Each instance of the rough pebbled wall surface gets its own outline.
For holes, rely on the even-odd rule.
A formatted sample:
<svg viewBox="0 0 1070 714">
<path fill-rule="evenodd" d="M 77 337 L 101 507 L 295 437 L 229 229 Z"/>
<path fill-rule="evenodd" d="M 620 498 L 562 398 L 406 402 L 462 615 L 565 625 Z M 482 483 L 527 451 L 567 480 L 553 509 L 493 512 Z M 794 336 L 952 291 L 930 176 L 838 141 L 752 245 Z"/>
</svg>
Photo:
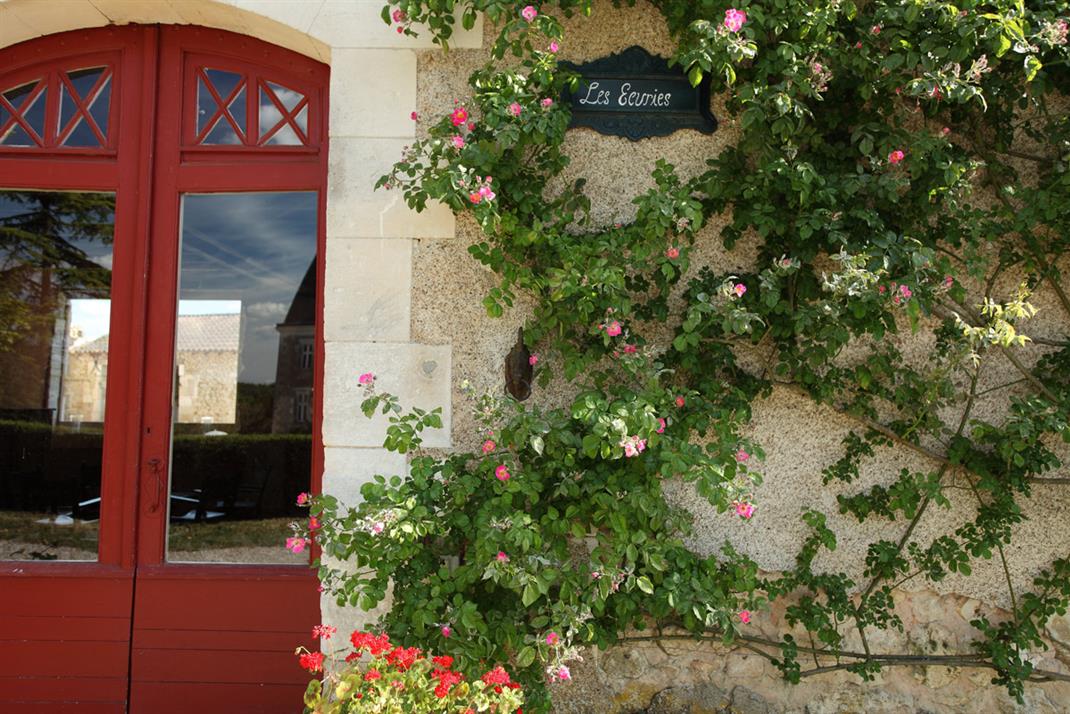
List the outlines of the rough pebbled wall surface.
<svg viewBox="0 0 1070 714">
<path fill-rule="evenodd" d="M 1029 686 L 1024 707 L 1014 703 L 1000 687 L 990 684 L 992 673 L 984 669 L 893 667 L 870 684 L 842 671 L 810 677 L 797 686 L 785 683 L 774 667 L 754 652 L 709 642 L 675 640 L 659 643 L 643 641 L 585 654 L 586 661 L 573 668 L 574 681 L 556 691 L 556 710 L 565 714 L 595 713 L 806 712 L 1070 712 L 1070 685 L 1049 683 Z M 835 490 L 821 488 L 821 470 L 840 456 L 840 441 L 853 425 L 849 420 L 792 392 L 779 389 L 756 405 L 752 431 L 767 452 L 757 514 L 749 524 L 716 512 L 686 488 L 677 488 L 673 496 L 696 514 L 696 531 L 690 545 L 703 552 L 717 551 L 726 539 L 771 571 L 790 566 L 805 531 L 799 518 L 801 503 L 823 510 L 840 541 L 835 554 L 822 554 L 817 567 L 859 573 L 868 542 L 883 537 L 897 538 L 904 525 L 868 523 L 864 529 L 836 512 Z M 413 245 L 412 334 L 414 341 L 453 347 L 453 445 L 474 447 L 474 429 L 459 384 L 466 379 L 479 391 L 502 392 L 502 364 L 529 309 L 523 303 L 498 320 L 487 318 L 479 302 L 495 277 L 472 260 L 465 249 L 480 233 L 471 221 L 460 217 L 454 238 L 417 239 Z M 649 175 L 657 158 L 666 157 L 686 177 L 703 170 L 705 158 L 736 141 L 737 129 L 715 96 L 712 108 L 721 125 L 711 137 L 691 131 L 634 142 L 581 129 L 571 131 L 566 146 L 573 160 L 565 179 L 586 176 L 596 224 L 625 221 L 635 214 L 631 198 L 653 185 Z M 924 654 L 966 652 L 975 633 L 968 621 L 982 611 L 998 617 L 1009 604 L 999 562 L 978 561 L 970 578 L 950 578 L 936 589 L 899 594 L 904 633 L 871 633 L 873 651 Z M 614 8 L 608 1 L 597 4 L 592 17 L 569 21 L 560 57 L 581 63 L 637 44 L 668 57 L 674 46 L 656 9 L 642 1 L 636 8 Z M 1022 588 L 1050 558 L 1070 552 L 1070 492 L 1047 487 L 1024 504 L 1031 519 L 1022 525 L 1008 553 L 1013 581 Z M 419 51 L 416 106 L 422 117 L 436 116 L 467 96 L 466 77 L 487 60 L 495 29 L 485 27 L 484 50 Z M 754 243 L 725 251 L 717 237 L 721 224 L 715 217 L 702 233 L 692 261 L 727 272 L 753 267 Z M 889 448 L 864 467 L 857 489 L 892 480 L 901 468 L 931 469 L 922 457 Z M 1070 619 L 1062 618 L 1048 628 L 1053 648 L 1036 654 L 1039 667 L 1070 673 Z M 914 536 L 923 542 L 972 507 L 967 500 L 953 498 L 952 512 L 931 509 Z M 752 631 L 774 638 L 786 631 L 782 603 L 754 618 Z M 1051 295 L 1040 290 L 1032 300 L 1042 310 L 1035 325 L 1046 326 L 1059 311 Z M 931 347 L 923 331 L 902 344 L 908 356 L 923 357 Z M 532 397 L 542 404 L 562 403 L 568 389 L 556 387 Z M 1007 395 L 1003 392 L 978 405 L 978 415 L 991 416 Z M 801 644 L 807 642 L 805 632 L 795 632 Z M 1011 275 L 1005 288 L 1017 284 Z"/>
</svg>

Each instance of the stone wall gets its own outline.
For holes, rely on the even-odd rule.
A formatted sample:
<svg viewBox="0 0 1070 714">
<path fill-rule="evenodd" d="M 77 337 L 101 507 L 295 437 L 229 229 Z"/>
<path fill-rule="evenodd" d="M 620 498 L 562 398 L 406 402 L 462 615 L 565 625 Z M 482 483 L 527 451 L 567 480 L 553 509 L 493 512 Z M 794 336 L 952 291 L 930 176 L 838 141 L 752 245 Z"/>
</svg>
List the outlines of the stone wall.
<svg viewBox="0 0 1070 714">
<path fill-rule="evenodd" d="M 574 681 L 558 688 L 555 700 L 560 712 L 897 712 L 1017 711 L 1002 689 L 991 684 L 988 669 L 892 667 L 870 685 L 843 671 L 815 676 L 796 686 L 786 684 L 772 665 L 747 649 L 677 640 L 661 644 L 643 642 L 588 654 L 584 664 L 573 669 Z M 691 546 L 704 553 L 716 551 L 726 540 L 770 571 L 791 566 L 806 529 L 799 516 L 803 504 L 826 512 L 840 544 L 835 553 L 822 555 L 816 567 L 860 574 L 867 544 L 881 537 L 897 539 L 905 524 L 868 522 L 865 528 L 837 513 L 834 489 L 821 487 L 821 470 L 842 455 L 841 440 L 856 423 L 789 390 L 779 389 L 755 406 L 751 435 L 766 448 L 765 484 L 757 491 L 758 511 L 747 525 L 729 514 L 719 514 L 687 487 L 674 488 L 674 498 L 696 513 L 696 531 Z M 477 225 L 458 219 L 456 236 L 418 237 L 412 245 L 412 336 L 418 342 L 451 346 L 453 444 L 470 448 L 479 441 L 460 384 L 467 379 L 478 391 L 502 392 L 504 359 L 531 307 L 522 303 L 499 319 L 488 318 L 479 302 L 496 278 L 470 258 L 465 249 L 480 235 Z M 653 185 L 650 175 L 656 159 L 665 158 L 687 177 L 703 170 L 705 159 L 737 141 L 738 130 L 715 96 L 712 108 L 721 125 L 710 137 L 691 131 L 635 142 L 582 129 L 572 130 L 565 144 L 572 161 L 563 182 L 585 176 L 596 223 L 603 225 L 629 220 L 636 210 L 630 199 Z M 1007 590 L 998 560 L 976 562 L 972 577 L 953 577 L 936 587 L 898 594 L 905 633 L 870 635 L 873 651 L 926 654 L 965 653 L 975 632 L 968 621 L 982 611 L 997 619 L 1006 616 Z M 560 58 L 580 63 L 637 45 L 667 57 L 674 46 L 656 9 L 642 2 L 636 8 L 614 8 L 609 1 L 598 4 L 592 16 L 567 22 Z M 1029 516 L 1008 551 L 1012 579 L 1020 589 L 1052 558 L 1070 553 L 1070 493 L 1046 485 L 1024 504 Z M 421 116 L 434 118 L 468 96 L 466 76 L 489 58 L 485 48 L 442 53 L 433 50 L 418 52 L 417 108 Z M 754 241 L 726 252 L 717 236 L 723 221 L 715 218 L 701 234 L 693 262 L 725 272 L 754 268 Z M 864 469 L 852 491 L 894 480 L 901 468 L 930 471 L 934 464 L 903 449 L 885 448 Z M 1058 649 L 1035 653 L 1039 667 L 1070 673 L 1070 620 L 1061 619 L 1049 631 Z M 1031 685 L 1023 711 L 1070 711 L 1070 685 Z M 952 495 L 952 512 L 933 508 L 921 521 L 914 537 L 924 543 L 973 507 L 969 500 Z M 782 602 L 754 619 L 753 631 L 777 639 L 786 630 Z M 1050 291 L 1042 290 L 1033 299 L 1042 312 L 1033 326 L 1041 334 L 1054 334 L 1052 319 L 1060 311 Z M 901 346 L 908 357 L 921 358 L 932 347 L 924 329 L 914 338 L 906 328 Z M 978 407 L 979 416 L 990 417 L 1006 399 L 1006 392 L 992 392 Z M 568 389 L 558 385 L 532 398 L 545 404 L 561 402 Z M 495 29 L 485 28 L 484 48 L 494 40 Z M 1011 291 L 1017 282 L 1010 275 L 1001 286 Z M 861 649 L 861 643 L 849 641 L 847 649 Z"/>
</svg>

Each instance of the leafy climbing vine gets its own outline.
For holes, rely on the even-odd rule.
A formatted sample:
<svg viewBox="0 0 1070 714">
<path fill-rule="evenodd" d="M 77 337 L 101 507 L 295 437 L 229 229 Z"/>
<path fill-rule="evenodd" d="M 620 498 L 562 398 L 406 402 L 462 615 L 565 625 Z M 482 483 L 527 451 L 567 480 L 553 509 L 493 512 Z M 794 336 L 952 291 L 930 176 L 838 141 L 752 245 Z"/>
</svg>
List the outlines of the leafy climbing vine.
<svg viewBox="0 0 1070 714">
<path fill-rule="evenodd" d="M 471 98 L 422 123 L 427 131 L 379 183 L 420 211 L 433 199 L 474 217 L 483 231 L 470 254 L 500 278 L 483 303 L 491 316 L 501 315 L 523 293 L 536 306 L 524 332 L 538 381 L 568 380 L 577 394 L 567 409 L 549 409 L 472 395 L 485 440 L 479 452 L 436 456 L 420 450 L 421 432 L 440 423 L 436 412 L 409 411 L 367 379 L 365 411 L 388 413 L 390 448 L 411 454 L 409 479 L 377 477 L 352 511 L 323 495 L 312 506 L 324 554 L 358 567 L 341 571 L 325 559 L 320 576 L 340 601 L 371 608 L 393 593 L 384 624 L 392 636 L 446 652 L 474 671 L 480 662 L 508 662 L 521 673 L 533 711 L 548 707 L 548 683 L 565 678 L 582 648 L 645 638 L 687 637 L 735 642 L 770 659 L 790 681 L 844 668 L 868 680 L 886 666 L 937 664 L 991 669 L 996 682 L 1020 699 L 1026 682 L 1070 678 L 1032 665 L 1047 620 L 1070 604 L 1070 554 L 1057 554 L 1031 584 L 1012 581 L 1005 548 L 1038 488 L 1058 499 L 1068 483 L 1054 445 L 1070 438 L 1070 301 L 1061 281 L 1070 232 L 1070 129 L 1064 96 L 1069 88 L 1066 1 L 804 0 L 654 0 L 678 45 L 673 61 L 696 83 L 708 77 L 740 127 L 738 143 L 709 158 L 707 170 L 685 179 L 664 159 L 653 172 L 654 188 L 636 197 L 636 219 L 624 225 L 593 225 L 582 180 L 562 185 L 569 109 L 559 99 L 577 80 L 556 61 L 566 42 L 561 17 L 592 13 L 592 0 L 558 0 L 537 5 L 503 0 L 392 0 L 382 15 L 399 33 L 427 32 L 447 47 L 456 21 L 471 28 L 479 11 L 500 30 L 488 64 L 470 76 Z M 753 401 L 775 389 L 793 390 L 853 420 L 841 454 L 822 474 L 841 511 L 861 522 L 899 523 L 899 537 L 871 542 L 860 575 L 817 569 L 815 559 L 838 544 L 823 512 L 802 513 L 809 532 L 790 570 L 769 577 L 733 548 L 704 557 L 685 546 L 693 520 L 666 498 L 665 484 L 684 480 L 713 505 L 745 521 L 760 514 L 762 448 L 745 437 Z M 997 559 L 1004 570 L 1012 612 L 1004 621 L 978 615 L 973 649 L 956 655 L 888 654 L 870 648 L 873 630 L 904 627 L 895 611 L 896 588 L 909 581 L 970 574 L 976 559 Z M 714 215 L 726 220 L 719 237 L 728 251 L 742 241 L 759 246 L 754 272 L 729 275 L 691 265 L 696 238 Z M 854 482 L 882 446 L 924 456 L 928 469 L 890 474 L 883 485 L 860 489 Z M 785 601 L 787 625 L 807 631 L 807 641 L 755 637 L 746 626 L 752 614 L 778 598 Z M 973 501 L 970 515 L 930 541 L 915 538 L 916 526 L 932 509 L 948 509 L 953 486 Z M 1036 321 L 1032 295 L 1051 290 L 1062 311 L 1060 328 Z M 923 337 L 929 347 L 920 359 L 903 347 Z M 977 405 L 996 396 L 1004 402 L 1001 414 Z"/>
</svg>

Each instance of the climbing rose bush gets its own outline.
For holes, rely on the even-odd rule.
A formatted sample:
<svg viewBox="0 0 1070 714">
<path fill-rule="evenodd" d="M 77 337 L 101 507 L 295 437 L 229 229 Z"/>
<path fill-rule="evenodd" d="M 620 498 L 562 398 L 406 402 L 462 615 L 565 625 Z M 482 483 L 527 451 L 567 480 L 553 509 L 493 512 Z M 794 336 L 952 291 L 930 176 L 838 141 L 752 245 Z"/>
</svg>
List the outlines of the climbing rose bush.
<svg viewBox="0 0 1070 714">
<path fill-rule="evenodd" d="M 763 452 L 736 432 L 737 420 L 725 419 L 718 427 L 721 447 L 698 448 L 680 438 L 694 426 L 711 424 L 702 414 L 706 401 L 653 383 L 640 393 L 628 394 L 594 387 L 578 395 L 569 408 L 543 409 L 464 390 L 479 428 L 476 450 L 435 457 L 421 450 L 425 430 L 441 427 L 440 410 L 404 409 L 396 396 L 377 390 L 375 378 L 363 379 L 363 412 L 388 416 L 386 443 L 391 450 L 411 454 L 409 478 L 378 476 L 361 488 L 362 503 L 350 509 L 328 494 L 312 498 L 309 537 L 316 539 L 325 557 L 318 565 L 323 587 L 345 604 L 374 609 L 391 592 L 392 606 L 382 624 L 392 636 L 431 647 L 454 658 L 455 668 L 474 680 L 485 662 L 507 662 L 526 686 L 533 711 L 545 710 L 551 689 L 570 686 L 583 645 L 612 643 L 623 624 L 637 621 L 647 607 L 687 607 L 688 617 L 732 631 L 749 621 L 739 614 L 761 607 L 765 600 L 754 593 L 755 571 L 728 548 L 718 557 L 700 557 L 682 542 L 691 526 L 686 514 L 664 502 L 660 472 L 673 473 L 692 484 L 743 529 L 755 511 L 752 493 L 761 475 L 753 468 Z M 637 378 L 658 367 L 650 355 L 627 349 L 628 332 L 590 325 L 618 350 L 607 370 Z M 727 311 L 736 291 L 728 288 L 721 302 Z M 333 566 L 341 560 L 356 565 L 356 571 Z M 307 536 L 295 523 L 296 539 Z"/>
<path fill-rule="evenodd" d="M 343 714 L 363 712 L 381 714 L 475 714 L 480 711 L 495 714 L 523 714 L 523 691 L 504 668 L 497 666 L 486 671 L 477 679 L 470 681 L 454 667 L 454 659 L 447 655 L 433 655 L 416 648 L 393 645 L 386 634 L 372 634 L 357 630 L 350 635 L 351 647 L 327 655 L 299 648 L 297 652 L 301 666 L 312 674 L 322 675 L 309 683 L 304 700 L 306 714 Z M 313 630 L 313 636 L 321 639 L 326 647 L 335 633 L 334 627 L 318 626 Z"/>
<path fill-rule="evenodd" d="M 350 511 L 327 496 L 314 501 L 315 536 L 298 529 L 290 549 L 323 546 L 322 584 L 343 603 L 371 608 L 393 594 L 381 626 L 394 637 L 448 653 L 471 682 L 491 662 L 507 663 L 526 686 L 529 712 L 549 709 L 549 693 L 569 686 L 581 647 L 607 647 L 637 637 L 740 641 L 765 656 L 790 681 L 844 670 L 870 681 L 885 667 L 934 665 L 982 669 L 1020 701 L 1028 682 L 1070 679 L 1038 663 L 1049 620 L 1070 605 L 1070 559 L 1042 543 L 1011 543 L 1023 521 L 1045 511 L 1066 482 L 1057 441 L 1070 438 L 1070 304 L 1064 272 L 1070 254 L 1070 55 L 1067 0 L 870 0 L 652 0 L 676 46 L 671 59 L 694 84 L 709 80 L 724 131 L 689 176 L 658 160 L 626 219 L 599 225 L 582 179 L 568 171 L 569 102 L 559 100 L 578 80 L 558 59 L 571 53 L 563 18 L 594 12 L 593 0 L 390 0 L 382 17 L 400 33 L 424 32 L 446 46 L 456 24 L 472 29 L 480 11 L 498 32 L 488 62 L 470 75 L 468 95 L 418 117 L 417 136 L 378 186 L 400 192 L 411 209 L 440 201 L 480 227 L 469 253 L 497 277 L 483 299 L 489 316 L 502 316 L 522 297 L 536 387 L 555 382 L 571 401 L 552 409 L 472 395 L 482 447 L 445 455 L 422 451 L 422 432 L 442 424 L 437 412 L 408 409 L 366 379 L 365 411 L 387 415 L 386 448 L 411 455 L 408 478 L 388 474 L 363 487 L 364 503 Z M 761 447 L 747 440 L 753 404 L 772 393 L 803 399 L 852 426 L 811 483 L 814 499 L 798 504 L 805 535 L 783 572 L 767 574 L 734 550 L 697 553 L 687 547 L 693 523 L 668 493 L 706 500 L 727 529 L 762 524 Z M 955 651 L 890 652 L 877 645 L 900 640 L 899 592 L 962 577 L 988 558 L 1005 574 L 1010 612 L 978 612 L 974 640 Z M 848 517 L 867 538 L 864 560 L 842 571 L 826 565 Z M 770 600 L 784 611 L 782 630 L 759 618 Z M 1017 551 L 1038 565 L 1027 577 L 1007 564 Z M 890 451 L 912 455 L 912 469 L 888 469 Z M 704 268 L 692 263 L 712 252 L 726 257 Z"/>
</svg>

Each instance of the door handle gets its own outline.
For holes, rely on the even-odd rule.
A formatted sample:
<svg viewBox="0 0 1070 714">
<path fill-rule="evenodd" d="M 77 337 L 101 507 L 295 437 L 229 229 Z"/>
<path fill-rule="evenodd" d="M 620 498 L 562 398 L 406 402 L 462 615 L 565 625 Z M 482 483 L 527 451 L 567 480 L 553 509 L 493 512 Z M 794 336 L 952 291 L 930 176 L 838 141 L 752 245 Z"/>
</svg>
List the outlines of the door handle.
<svg viewBox="0 0 1070 714">
<path fill-rule="evenodd" d="M 154 513 L 160 509 L 163 486 L 163 463 L 160 458 L 154 457 L 148 460 L 147 465 L 155 481 L 155 493 L 154 498 L 148 509 L 149 513 Z"/>
</svg>

